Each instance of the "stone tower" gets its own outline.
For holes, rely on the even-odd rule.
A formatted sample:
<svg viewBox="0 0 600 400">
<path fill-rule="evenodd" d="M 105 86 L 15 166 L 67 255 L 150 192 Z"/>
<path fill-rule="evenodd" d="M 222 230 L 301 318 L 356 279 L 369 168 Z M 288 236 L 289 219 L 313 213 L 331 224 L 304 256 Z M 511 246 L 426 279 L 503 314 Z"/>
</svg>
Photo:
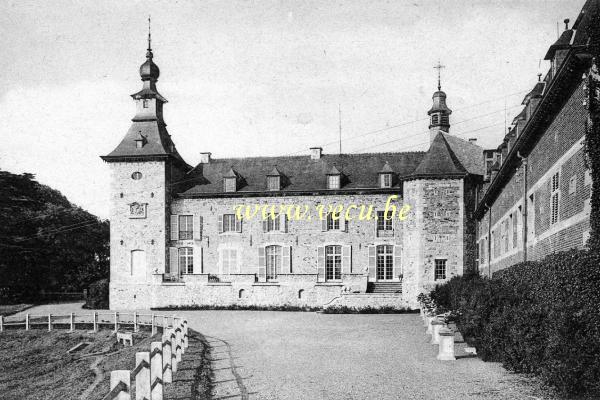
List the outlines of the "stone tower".
<svg viewBox="0 0 600 400">
<path fill-rule="evenodd" d="M 136 283 L 142 291 L 153 279 L 152 275 L 164 273 L 168 255 L 166 251 L 169 230 L 168 219 L 173 184 L 181 180 L 183 175 L 189 168 L 178 153 L 166 129 L 162 111 L 166 99 L 157 92 L 156 83 L 160 74 L 158 66 L 154 63 L 151 45 L 151 37 L 149 32 L 146 60 L 140 67 L 140 74 L 143 86 L 139 92 L 131 95 L 136 104 L 136 112 L 130 128 L 118 146 L 110 154 L 100 157 L 109 164 L 111 176 L 110 197 L 110 309 L 136 304 Z"/>
<path fill-rule="evenodd" d="M 449 118 L 452 111 L 446 104 L 446 93 L 441 90 L 441 77 L 440 72 L 443 67 L 439 62 L 435 68 L 438 69 L 438 90 L 432 95 L 433 103 L 432 107 L 428 112 L 430 119 L 429 129 L 430 131 L 430 142 L 431 144 L 440 131 L 448 133 L 450 128 L 450 122 Z"/>
</svg>

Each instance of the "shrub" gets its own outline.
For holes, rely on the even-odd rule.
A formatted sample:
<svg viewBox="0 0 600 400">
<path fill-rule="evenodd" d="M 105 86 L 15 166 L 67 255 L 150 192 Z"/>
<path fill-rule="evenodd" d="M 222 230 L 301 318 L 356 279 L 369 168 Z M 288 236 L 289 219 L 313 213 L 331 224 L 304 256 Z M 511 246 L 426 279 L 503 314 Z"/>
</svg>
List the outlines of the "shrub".
<svg viewBox="0 0 600 400">
<path fill-rule="evenodd" d="M 450 311 L 467 342 L 477 347 L 478 353 L 484 360 L 499 361 L 508 369 L 518 372 L 536 373 L 564 394 L 576 394 L 584 392 L 595 392 L 599 389 L 600 373 L 600 319 L 597 312 L 600 302 L 600 257 L 597 252 L 573 251 L 554 254 L 539 262 L 521 263 L 495 273 L 491 279 L 471 276 L 457 277 L 435 288 L 430 295 L 438 308 Z"/>
<path fill-rule="evenodd" d="M 88 294 L 84 308 L 93 309 L 109 309 L 109 283 L 108 279 L 102 279 L 92 283 L 89 287 Z"/>
</svg>

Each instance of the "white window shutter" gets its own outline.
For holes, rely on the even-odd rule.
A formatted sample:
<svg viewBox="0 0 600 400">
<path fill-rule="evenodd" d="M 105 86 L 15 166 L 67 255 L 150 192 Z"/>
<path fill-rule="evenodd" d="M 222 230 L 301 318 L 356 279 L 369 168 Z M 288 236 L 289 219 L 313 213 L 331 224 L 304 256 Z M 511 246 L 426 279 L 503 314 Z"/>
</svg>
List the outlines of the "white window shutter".
<svg viewBox="0 0 600 400">
<path fill-rule="evenodd" d="M 179 229 L 178 224 L 178 215 L 171 215 L 171 240 L 178 240 L 178 233 Z"/>
<path fill-rule="evenodd" d="M 267 232 L 268 230 L 268 219 L 264 219 L 263 218 L 262 223 L 263 232 Z"/>
<path fill-rule="evenodd" d="M 402 247 L 398 245 L 394 245 L 394 263 L 393 267 L 394 273 L 393 278 L 397 277 L 402 274 L 403 274 L 402 263 Z"/>
<path fill-rule="evenodd" d="M 291 246 L 282 246 L 282 271 L 280 271 L 284 274 L 290 274 L 291 272 Z"/>
<path fill-rule="evenodd" d="M 203 248 L 199 246 L 194 246 L 193 249 L 193 269 L 192 273 L 195 274 L 201 274 L 203 271 Z"/>
<path fill-rule="evenodd" d="M 236 232 L 242 232 L 242 220 L 238 219 L 236 215 L 235 220 L 235 228 Z"/>
<path fill-rule="evenodd" d="M 351 245 L 346 245 L 342 247 L 342 273 L 345 274 L 350 274 L 352 269 Z"/>
<path fill-rule="evenodd" d="M 322 231 L 327 231 L 328 219 L 328 214 L 327 214 L 323 217 L 325 218 L 321 220 L 321 227 Z"/>
<path fill-rule="evenodd" d="M 193 239 L 196 240 L 201 240 L 201 221 L 202 217 L 198 216 L 200 217 L 193 216 L 192 218 L 193 230 Z"/>
<path fill-rule="evenodd" d="M 280 219 L 280 228 L 281 232 L 286 233 L 288 232 L 288 219 L 286 214 L 284 213 L 280 213 L 279 217 Z"/>
<path fill-rule="evenodd" d="M 317 282 L 324 282 L 325 280 L 325 247 L 323 246 L 319 246 L 318 248 L 317 259 Z"/>
<path fill-rule="evenodd" d="M 369 277 L 373 280 L 377 279 L 376 278 L 376 246 L 372 245 L 373 246 L 368 246 L 368 263 Z"/>
<path fill-rule="evenodd" d="M 259 282 L 266 282 L 266 262 L 265 251 L 265 247 L 262 246 L 258 248 L 258 278 Z"/>
<path fill-rule="evenodd" d="M 179 263 L 178 256 L 178 249 L 175 247 L 170 247 L 169 250 L 169 270 L 165 272 L 173 276 L 177 276 L 179 275 L 178 270 L 178 261 Z"/>
<path fill-rule="evenodd" d="M 223 215 L 221 214 L 219 215 L 218 216 L 218 231 L 219 233 L 223 233 Z"/>
<path fill-rule="evenodd" d="M 340 219 L 340 229 L 345 232 L 348 232 L 348 220 L 346 220 L 345 216 L 341 216 Z"/>
<path fill-rule="evenodd" d="M 374 221 L 374 225 L 375 237 L 379 237 L 378 222 L 378 218 L 377 210 L 375 210 L 375 217 L 373 221 Z"/>
</svg>

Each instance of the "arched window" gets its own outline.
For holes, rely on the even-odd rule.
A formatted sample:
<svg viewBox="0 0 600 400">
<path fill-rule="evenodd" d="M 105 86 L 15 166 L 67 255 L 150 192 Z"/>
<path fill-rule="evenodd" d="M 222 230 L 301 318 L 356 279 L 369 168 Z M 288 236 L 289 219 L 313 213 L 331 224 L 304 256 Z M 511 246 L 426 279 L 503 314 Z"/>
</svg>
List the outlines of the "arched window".
<svg viewBox="0 0 600 400">
<path fill-rule="evenodd" d="M 376 249 L 377 259 L 377 280 L 389 280 L 393 279 L 393 245 L 378 245 Z"/>
<path fill-rule="evenodd" d="M 266 246 L 266 252 L 265 250 L 266 258 L 266 275 L 267 279 L 276 279 L 278 271 L 281 271 L 282 265 L 282 251 L 281 246 L 276 245 Z"/>
<path fill-rule="evenodd" d="M 245 296 L 245 291 L 244 289 L 240 289 L 238 293 L 238 298 L 241 299 Z"/>
<path fill-rule="evenodd" d="M 341 280 L 341 273 L 342 251 L 340 245 L 325 246 L 325 276 L 326 280 Z"/>
<path fill-rule="evenodd" d="M 298 299 L 302 299 L 304 294 L 304 290 L 302 289 L 301 288 L 298 292 Z"/>
</svg>

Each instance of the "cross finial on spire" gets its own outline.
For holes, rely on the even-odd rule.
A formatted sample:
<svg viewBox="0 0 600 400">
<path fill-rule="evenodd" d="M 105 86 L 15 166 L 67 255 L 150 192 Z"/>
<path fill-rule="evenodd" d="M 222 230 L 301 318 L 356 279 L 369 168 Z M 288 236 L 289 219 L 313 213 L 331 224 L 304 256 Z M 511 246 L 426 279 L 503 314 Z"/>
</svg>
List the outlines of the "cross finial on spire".
<svg viewBox="0 0 600 400">
<path fill-rule="evenodd" d="M 149 14 L 148 21 L 148 51 L 151 51 L 151 17 Z"/>
<path fill-rule="evenodd" d="M 441 90 L 441 69 L 445 68 L 445 66 L 441 64 L 441 62 L 442 61 L 438 60 L 438 64 L 433 68 L 438 70 L 438 90 Z"/>
</svg>

